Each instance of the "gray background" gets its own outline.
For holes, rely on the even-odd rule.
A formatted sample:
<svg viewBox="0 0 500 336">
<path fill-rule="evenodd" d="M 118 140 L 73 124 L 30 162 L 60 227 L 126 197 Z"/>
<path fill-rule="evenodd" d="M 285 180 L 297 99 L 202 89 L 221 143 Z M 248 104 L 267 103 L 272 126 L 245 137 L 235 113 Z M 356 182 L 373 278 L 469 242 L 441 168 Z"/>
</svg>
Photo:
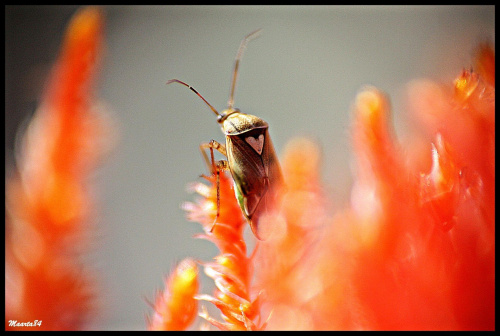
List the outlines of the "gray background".
<svg viewBox="0 0 500 336">
<path fill-rule="evenodd" d="M 281 152 L 287 140 L 298 135 L 313 136 L 321 145 L 324 153 L 323 176 L 334 209 L 346 205 L 349 199 L 352 160 L 349 133 L 351 106 L 358 91 L 366 84 L 374 85 L 390 94 L 398 137 L 404 139 L 412 130 L 404 106 L 404 88 L 410 80 L 424 77 L 448 83 L 465 67 L 469 68 L 475 45 L 484 40 L 494 41 L 494 6 L 383 7 L 275 6 L 112 6 L 106 8 L 107 21 L 106 34 L 107 48 L 98 85 L 98 96 L 108 103 L 120 128 L 119 145 L 96 176 L 100 216 L 95 245 L 91 246 L 91 264 L 101 275 L 103 313 L 91 329 L 145 329 L 144 316 L 151 313 L 145 299 L 152 301 L 156 290 L 162 288 L 162 279 L 176 262 L 189 255 L 208 260 L 218 252 L 211 243 L 190 238 L 201 229 L 198 224 L 187 222 L 179 204 L 194 197 L 185 191 L 186 185 L 206 171 L 198 149 L 199 143 L 213 139 L 223 141 L 223 137 L 212 113 L 197 96 L 181 85 L 165 86 L 167 79 L 178 78 L 192 85 L 213 105 L 221 111 L 226 106 L 234 57 L 242 37 L 258 28 L 263 28 L 263 35 L 249 44 L 242 61 L 234 106 L 267 120 L 277 152 Z M 53 7 L 7 6 L 6 11 L 6 129 L 5 158 L 7 175 L 12 166 L 13 140 L 19 123 L 34 112 L 44 79 L 55 59 L 65 26 L 77 7 L 71 6 Z M 210 282 L 205 280 L 202 291 L 211 292 Z"/>
</svg>

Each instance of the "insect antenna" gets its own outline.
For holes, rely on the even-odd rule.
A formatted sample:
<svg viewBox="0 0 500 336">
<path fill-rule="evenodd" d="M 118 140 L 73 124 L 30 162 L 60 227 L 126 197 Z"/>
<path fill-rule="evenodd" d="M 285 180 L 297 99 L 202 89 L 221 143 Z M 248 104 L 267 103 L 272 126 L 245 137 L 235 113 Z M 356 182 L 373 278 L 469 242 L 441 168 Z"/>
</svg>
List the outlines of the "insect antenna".
<svg viewBox="0 0 500 336">
<path fill-rule="evenodd" d="M 166 84 L 177 83 L 181 84 L 187 87 L 201 98 L 220 119 L 222 116 L 204 97 L 200 94 L 193 87 L 186 83 L 177 79 L 170 79 L 172 80 L 168 80 Z"/>
<path fill-rule="evenodd" d="M 228 102 L 228 108 L 230 111 L 233 107 L 234 103 L 234 95 L 236 84 L 239 65 L 241 59 L 245 48 L 248 42 L 257 37 L 261 33 L 262 29 L 258 29 L 253 32 L 244 37 L 244 38 L 241 43 L 237 53 L 234 65 L 233 75 L 231 85 L 230 94 Z"/>
</svg>

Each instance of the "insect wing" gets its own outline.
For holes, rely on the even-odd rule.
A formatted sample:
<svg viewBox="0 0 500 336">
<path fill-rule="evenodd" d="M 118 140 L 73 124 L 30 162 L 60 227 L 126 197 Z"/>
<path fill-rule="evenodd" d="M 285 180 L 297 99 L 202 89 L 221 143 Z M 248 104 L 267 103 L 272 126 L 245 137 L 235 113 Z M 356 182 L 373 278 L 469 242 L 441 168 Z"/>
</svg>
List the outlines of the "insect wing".
<svg viewBox="0 0 500 336">
<path fill-rule="evenodd" d="M 281 169 L 271 139 L 269 135 L 268 129 L 266 129 L 265 134 L 265 141 L 264 148 L 262 156 L 264 166 L 266 170 L 267 175 L 271 183 L 270 187 L 273 188 L 272 192 L 275 193 L 279 189 L 283 187 L 283 179 Z"/>
<path fill-rule="evenodd" d="M 229 164 L 233 178 L 235 182 L 237 197 L 241 199 L 240 204 L 246 216 L 249 220 L 253 232 L 259 239 L 263 238 L 258 229 L 258 221 L 261 215 L 271 209 L 276 198 L 276 194 L 278 190 L 282 185 L 282 177 L 281 172 L 267 128 L 256 129 L 237 135 L 227 137 L 227 153 Z M 262 147 L 260 147 L 259 138 L 263 139 Z M 252 138 L 256 140 L 248 140 Z"/>
<path fill-rule="evenodd" d="M 266 183 L 265 189 L 266 191 L 262 197 L 250 219 L 250 225 L 254 234 L 260 239 L 267 239 L 273 228 L 263 226 L 258 223 L 262 215 L 275 209 L 279 194 L 285 192 L 283 179 L 279 163 L 270 137 L 267 128 L 265 133 L 266 141 L 262 156 L 263 162 L 268 178 L 265 179 Z"/>
<path fill-rule="evenodd" d="M 243 209 L 247 217 L 250 218 L 267 190 L 268 182 L 268 176 L 263 162 L 262 155 L 265 155 L 265 140 L 261 154 L 254 150 L 245 139 L 251 136 L 246 133 L 237 135 L 227 137 L 227 155 L 230 168 L 235 184 L 244 200 L 244 205 Z"/>
</svg>

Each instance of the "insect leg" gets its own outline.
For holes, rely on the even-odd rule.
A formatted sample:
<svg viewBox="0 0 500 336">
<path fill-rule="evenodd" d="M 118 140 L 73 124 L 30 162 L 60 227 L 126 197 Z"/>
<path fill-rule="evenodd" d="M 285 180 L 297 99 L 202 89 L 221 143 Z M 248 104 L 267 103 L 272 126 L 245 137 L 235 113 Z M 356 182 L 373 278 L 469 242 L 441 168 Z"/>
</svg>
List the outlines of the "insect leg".
<svg viewBox="0 0 500 336">
<path fill-rule="evenodd" d="M 219 216 L 220 212 L 220 171 L 223 170 L 227 170 L 229 169 L 228 162 L 225 160 L 219 160 L 221 161 L 217 161 L 216 168 L 217 179 L 216 183 L 217 197 L 217 209 L 216 216 L 212 225 L 210 232 L 212 232 L 215 226 Z"/>
<path fill-rule="evenodd" d="M 212 232 L 215 226 L 219 216 L 220 212 L 220 170 L 229 170 L 229 166 L 227 161 L 223 160 L 215 161 L 213 151 L 215 149 L 221 153 L 222 155 L 226 156 L 226 150 L 225 146 L 221 144 L 214 140 L 212 140 L 208 143 L 203 143 L 200 145 L 200 149 L 207 165 L 211 171 L 212 174 L 216 173 L 216 180 L 217 202 L 217 209 L 216 216 L 212 225 L 210 232 Z M 206 149 L 210 149 L 210 160 L 207 155 Z"/>
<path fill-rule="evenodd" d="M 215 162 L 213 154 L 213 149 L 215 149 L 221 153 L 223 155 L 227 157 L 226 153 L 226 149 L 224 145 L 221 144 L 214 140 L 212 140 L 208 143 L 202 143 L 200 146 L 200 150 L 207 166 L 210 170 L 213 175 L 215 172 Z M 206 149 L 210 149 L 211 155 L 210 160 L 207 155 L 206 150 Z"/>
</svg>

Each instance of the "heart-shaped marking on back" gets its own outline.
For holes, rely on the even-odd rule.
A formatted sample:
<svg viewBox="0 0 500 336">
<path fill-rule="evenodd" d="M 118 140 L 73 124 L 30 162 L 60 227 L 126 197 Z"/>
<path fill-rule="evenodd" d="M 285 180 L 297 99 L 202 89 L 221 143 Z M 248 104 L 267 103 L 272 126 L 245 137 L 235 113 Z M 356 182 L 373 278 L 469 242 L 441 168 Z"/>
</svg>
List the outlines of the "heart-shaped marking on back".
<svg viewBox="0 0 500 336">
<path fill-rule="evenodd" d="M 246 137 L 245 140 L 260 156 L 261 154 L 263 149 L 264 141 L 264 134 L 260 134 L 257 139 L 251 136 Z"/>
</svg>

